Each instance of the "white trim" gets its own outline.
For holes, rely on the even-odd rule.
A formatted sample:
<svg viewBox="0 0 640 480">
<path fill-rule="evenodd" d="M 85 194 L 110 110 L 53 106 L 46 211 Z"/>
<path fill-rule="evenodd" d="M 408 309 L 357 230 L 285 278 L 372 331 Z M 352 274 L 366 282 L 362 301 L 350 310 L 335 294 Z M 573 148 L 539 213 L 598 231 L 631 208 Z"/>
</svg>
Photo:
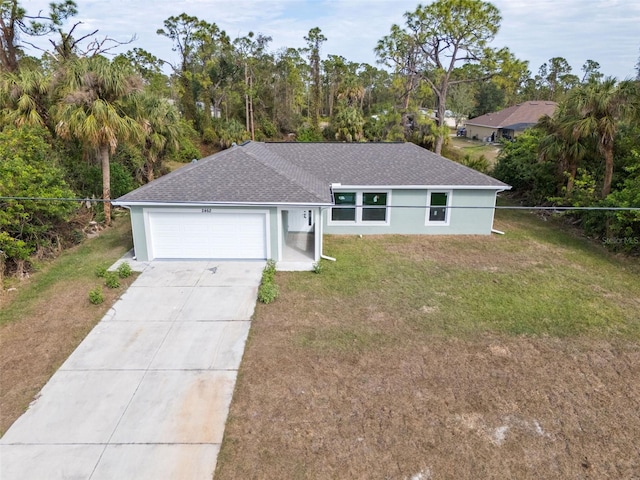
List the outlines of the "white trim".
<svg viewBox="0 0 640 480">
<path fill-rule="evenodd" d="M 392 191 L 380 188 L 365 189 L 359 190 L 353 189 L 349 190 L 342 187 L 337 191 L 334 191 L 334 196 L 340 192 L 349 193 L 355 193 L 356 197 L 353 207 L 355 210 L 355 221 L 336 221 L 332 220 L 332 208 L 328 208 L 327 221 L 327 226 L 389 226 L 391 223 L 391 211 Z M 362 220 L 362 211 L 366 208 L 372 207 L 363 205 L 363 193 L 383 193 L 387 195 L 387 201 L 384 207 L 386 211 L 385 221 L 374 221 Z M 351 208 L 347 203 L 344 208 Z M 382 206 L 371 208 L 384 208 Z"/>
<path fill-rule="evenodd" d="M 116 201 L 111 202 L 114 206 L 131 207 L 172 207 L 176 206 L 183 207 L 189 206 L 196 207 L 204 206 L 239 207 L 259 207 L 298 206 L 302 208 L 307 207 L 330 207 L 334 203 L 307 203 L 275 202 L 271 203 L 253 202 L 205 202 L 207 201 L 195 202 L 188 201 L 180 202 L 127 201 Z M 345 185 L 340 185 L 339 189 L 344 191 L 365 190 L 418 190 L 441 189 L 450 190 L 454 189 L 471 190 L 494 190 L 498 192 L 510 190 L 512 186 L 489 186 L 467 185 Z"/>
<path fill-rule="evenodd" d="M 170 208 L 143 208 L 143 217 L 147 255 L 149 260 L 153 260 L 155 257 L 153 249 L 153 245 L 151 235 L 149 216 L 150 213 L 180 213 L 180 209 Z M 271 237 L 270 214 L 269 210 L 248 209 L 236 210 L 240 214 L 244 213 L 261 214 L 265 214 L 265 255 L 267 259 L 271 258 Z M 209 213 L 216 213 L 229 214 L 231 209 L 211 209 Z M 187 210 L 193 211 L 197 211 L 198 206 Z M 208 205 L 203 206 L 208 207 Z"/>
<path fill-rule="evenodd" d="M 494 230 L 494 226 L 495 214 L 496 210 L 495 207 L 497 203 L 497 193 L 498 193 L 497 191 L 494 197 L 493 208 L 491 211 L 491 220 L 490 224 L 492 233 Z"/>
<path fill-rule="evenodd" d="M 277 211 L 276 218 L 277 238 L 278 246 L 277 253 L 277 257 L 278 257 L 276 261 L 278 262 L 282 261 L 283 251 L 282 253 L 284 239 L 282 221 L 282 208 L 278 206 Z"/>
<path fill-rule="evenodd" d="M 338 189 L 343 191 L 366 190 L 411 190 L 439 189 L 444 190 L 492 190 L 501 191 L 510 190 L 512 186 L 489 186 L 467 185 L 341 185 Z"/>
<path fill-rule="evenodd" d="M 497 129 L 502 129 L 505 127 L 501 126 L 497 126 L 489 125 L 474 123 L 465 122 L 464 125 L 467 126 L 480 127 L 494 129 L 499 130 Z"/>
<path fill-rule="evenodd" d="M 322 252 L 322 239 L 323 233 L 322 211 L 319 207 L 314 213 L 315 214 L 314 233 L 314 262 L 318 262 L 320 260 Z"/>
<path fill-rule="evenodd" d="M 313 224 L 314 228 L 313 232 L 314 238 L 314 262 L 317 262 L 320 258 L 322 247 L 322 237 L 323 233 L 322 229 L 323 225 L 322 218 L 322 208 L 316 207 L 313 211 Z M 285 244 L 284 231 L 282 217 L 282 212 L 290 210 L 289 208 L 285 207 L 277 207 L 278 251 L 278 262 L 283 262 L 283 247 Z"/>
<path fill-rule="evenodd" d="M 217 206 L 222 207 L 259 207 L 266 208 L 282 206 L 298 207 L 302 208 L 309 207 L 313 207 L 332 206 L 332 203 L 288 203 L 284 202 L 270 203 L 233 202 L 191 202 L 187 201 L 183 202 L 154 202 L 150 201 L 138 202 L 123 202 L 113 201 L 112 204 L 116 206 L 121 206 L 127 208 L 134 207 L 192 207 L 196 208 L 201 207 L 213 207 Z"/>
<path fill-rule="evenodd" d="M 425 219 L 425 226 L 431 226 L 435 227 L 442 226 L 449 226 L 451 222 L 451 216 L 454 210 L 450 208 L 445 208 L 445 222 L 437 221 L 431 221 L 429 217 L 430 217 L 431 202 L 431 194 L 436 193 L 443 193 L 447 195 L 447 203 L 445 207 L 450 207 L 452 203 L 453 192 L 452 190 L 436 189 L 432 189 L 427 191 L 427 199 Z"/>
</svg>

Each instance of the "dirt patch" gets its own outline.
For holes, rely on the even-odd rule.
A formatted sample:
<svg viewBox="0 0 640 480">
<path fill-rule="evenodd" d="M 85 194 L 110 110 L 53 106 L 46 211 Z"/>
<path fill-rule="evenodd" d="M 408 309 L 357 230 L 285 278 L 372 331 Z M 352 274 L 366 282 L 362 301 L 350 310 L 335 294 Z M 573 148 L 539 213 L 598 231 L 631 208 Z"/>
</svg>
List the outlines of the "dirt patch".
<svg viewBox="0 0 640 480">
<path fill-rule="evenodd" d="M 297 277 L 278 274 L 283 293 L 276 306 L 258 306 L 236 388 L 215 479 L 340 478 L 439 479 L 640 478 L 640 348 L 636 343 L 583 337 L 565 338 L 514 336 L 487 334 L 465 339 L 422 333 L 389 313 L 340 312 L 339 308 L 310 315 L 300 312 L 301 299 L 287 285 Z M 308 338 L 315 324 L 317 341 L 301 342 L 300 338 Z M 364 323 L 362 315 L 375 321 Z"/>
<path fill-rule="evenodd" d="M 566 265 L 570 263 L 565 257 L 567 249 L 530 239 L 519 239 L 512 241 L 496 235 L 481 236 L 439 235 L 432 237 L 428 243 L 423 242 L 420 238 L 411 238 L 405 243 L 387 243 L 386 250 L 390 253 L 399 255 L 414 262 L 432 261 L 451 267 L 462 267 L 491 272 L 510 271 L 517 269 L 524 270 L 550 264 L 547 259 L 552 255 L 555 266 Z M 494 254 L 499 247 L 505 254 L 499 255 Z"/>
</svg>

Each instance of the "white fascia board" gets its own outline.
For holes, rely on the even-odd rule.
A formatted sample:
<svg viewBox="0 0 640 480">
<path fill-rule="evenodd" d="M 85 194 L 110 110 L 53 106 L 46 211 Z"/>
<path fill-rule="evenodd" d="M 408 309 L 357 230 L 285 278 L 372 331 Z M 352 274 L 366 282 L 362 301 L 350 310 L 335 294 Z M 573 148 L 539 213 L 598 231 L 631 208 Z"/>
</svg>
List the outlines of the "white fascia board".
<svg viewBox="0 0 640 480">
<path fill-rule="evenodd" d="M 340 191 L 351 190 L 415 190 L 426 189 L 430 190 L 437 189 L 444 189 L 451 190 L 455 189 L 474 190 L 491 190 L 502 191 L 511 189 L 511 186 L 498 186 L 466 185 L 342 185 L 335 189 Z"/>
<path fill-rule="evenodd" d="M 494 129 L 500 129 L 504 127 L 501 125 L 497 126 L 493 125 L 487 125 L 475 123 L 465 122 L 465 126 L 469 125 L 470 126 L 475 126 Z"/>
<path fill-rule="evenodd" d="M 314 207 L 332 206 L 334 203 L 290 203 L 284 202 L 274 203 L 229 202 L 162 202 L 140 201 L 135 201 L 121 202 L 113 201 L 112 204 L 116 206 L 130 207 L 135 206 L 147 207 L 151 206 L 156 207 L 174 207 L 178 206 L 191 207 L 212 206 L 231 207 L 271 207 L 286 206 L 305 207 L 309 206 Z"/>
</svg>

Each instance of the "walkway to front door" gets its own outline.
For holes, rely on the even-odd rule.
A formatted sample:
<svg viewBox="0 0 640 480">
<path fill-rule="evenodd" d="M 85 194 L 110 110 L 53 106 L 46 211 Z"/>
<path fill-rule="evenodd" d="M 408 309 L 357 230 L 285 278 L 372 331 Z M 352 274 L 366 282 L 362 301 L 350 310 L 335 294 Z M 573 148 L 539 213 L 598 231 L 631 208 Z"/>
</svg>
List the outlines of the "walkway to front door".
<svg viewBox="0 0 640 480">
<path fill-rule="evenodd" d="M 311 209 L 290 209 L 282 212 L 284 233 L 282 254 L 284 262 L 313 262 L 315 257 L 315 224 L 314 211 Z"/>
</svg>

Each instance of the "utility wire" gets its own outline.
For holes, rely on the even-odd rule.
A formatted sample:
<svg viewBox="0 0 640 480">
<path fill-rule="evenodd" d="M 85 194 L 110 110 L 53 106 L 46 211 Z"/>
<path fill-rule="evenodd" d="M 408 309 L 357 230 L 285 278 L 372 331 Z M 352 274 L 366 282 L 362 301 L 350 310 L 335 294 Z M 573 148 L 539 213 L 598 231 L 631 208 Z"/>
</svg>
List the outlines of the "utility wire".
<svg viewBox="0 0 640 480">
<path fill-rule="evenodd" d="M 430 208 L 453 209 L 492 209 L 515 210 L 531 210 L 554 211 L 562 212 L 567 211 L 640 211 L 640 207 L 584 207 L 562 206 L 510 206 L 506 205 L 486 206 L 456 206 L 422 205 L 350 205 L 344 204 L 342 205 L 332 205 L 327 208 L 347 209 L 350 208 L 406 208 L 425 209 Z M 0 201 L 8 200 L 21 201 L 47 201 L 103 203 L 107 200 L 97 198 L 55 198 L 33 197 L 7 196 L 5 197 L 0 197 Z M 198 205 L 221 205 L 214 202 L 199 202 Z M 250 204 L 238 202 L 238 205 L 252 205 Z M 224 206 L 234 206 L 234 204 L 224 204 Z M 115 200 L 108 200 L 110 203 Z M 189 204 L 184 203 L 185 206 Z"/>
<path fill-rule="evenodd" d="M 106 200 L 97 198 L 60 198 L 38 197 L 9 196 L 0 197 L 0 200 L 15 200 L 38 201 L 59 201 L 82 202 L 105 202 Z M 113 202 L 113 199 L 108 201 Z"/>
</svg>

